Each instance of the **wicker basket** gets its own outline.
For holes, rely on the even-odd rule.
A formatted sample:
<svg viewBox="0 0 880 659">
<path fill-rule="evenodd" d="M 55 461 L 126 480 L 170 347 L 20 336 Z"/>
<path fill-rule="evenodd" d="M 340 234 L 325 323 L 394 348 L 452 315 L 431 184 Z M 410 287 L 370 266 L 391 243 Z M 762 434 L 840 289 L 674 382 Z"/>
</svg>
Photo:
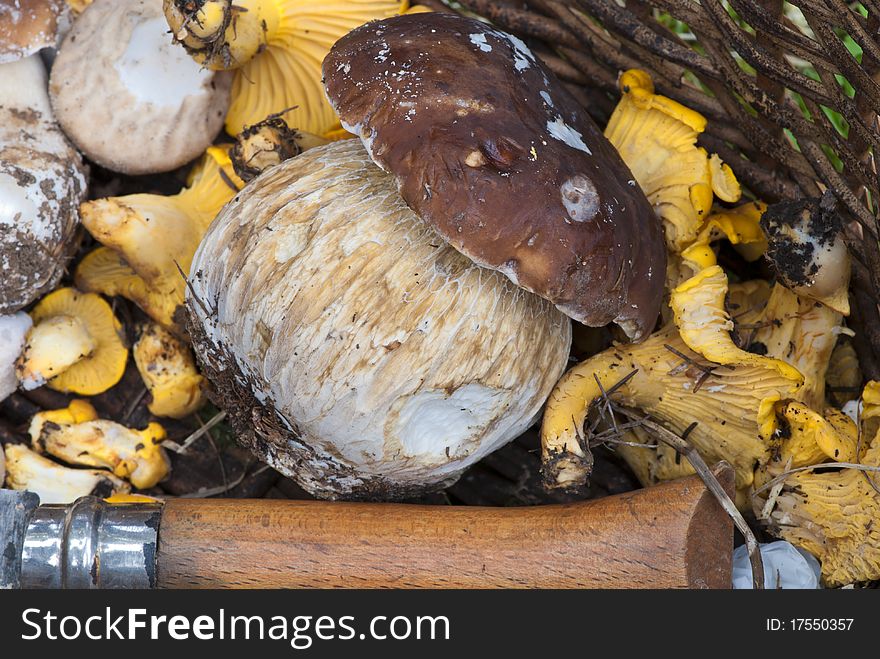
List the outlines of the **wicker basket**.
<svg viewBox="0 0 880 659">
<path fill-rule="evenodd" d="M 880 378 L 880 248 L 878 233 L 880 190 L 874 154 L 880 147 L 880 0 L 799 0 L 462 0 L 459 5 L 526 39 L 552 70 L 565 82 L 602 126 L 616 103 L 618 73 L 629 68 L 645 68 L 653 77 L 658 91 L 702 113 L 710 123 L 700 142 L 731 165 L 742 183 L 756 196 L 769 202 L 816 195 L 831 188 L 847 213 L 847 232 L 854 263 L 851 324 L 856 331 L 855 343 L 864 375 L 872 380 Z"/>
</svg>

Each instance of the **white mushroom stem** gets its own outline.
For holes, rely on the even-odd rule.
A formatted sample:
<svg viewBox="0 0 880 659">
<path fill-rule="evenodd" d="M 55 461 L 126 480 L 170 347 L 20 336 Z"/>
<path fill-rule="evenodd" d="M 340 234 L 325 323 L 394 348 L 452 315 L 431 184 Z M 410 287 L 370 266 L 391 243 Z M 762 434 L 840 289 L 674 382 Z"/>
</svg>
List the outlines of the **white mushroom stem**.
<svg viewBox="0 0 880 659">
<path fill-rule="evenodd" d="M 17 363 L 17 375 L 22 388 L 26 390 L 31 390 L 44 385 L 47 381 L 63 372 L 71 366 L 88 356 L 97 348 L 97 343 L 81 320 L 73 316 L 62 315 L 48 318 L 32 328 L 27 337 L 27 341 Z"/>
<path fill-rule="evenodd" d="M 26 336 L 32 324 L 30 316 L 23 312 L 0 316 L 0 402 L 15 391 L 18 385 L 15 369 L 15 363 L 25 344 Z M 0 477 L 0 486 L 2 486 L 3 477 Z"/>
<path fill-rule="evenodd" d="M 55 286 L 65 269 L 66 258 L 76 247 L 74 232 L 78 223 L 78 207 L 85 195 L 86 179 L 82 162 L 55 122 L 48 96 L 46 71 L 38 54 L 19 61 L 0 65 L 0 313 L 10 313 L 18 310 Z"/>
<path fill-rule="evenodd" d="M 58 464 L 21 445 L 10 444 L 5 447 L 5 455 L 7 466 L 7 485 L 13 489 L 33 491 L 39 495 L 41 503 L 70 503 L 82 496 L 92 495 L 103 497 L 131 491 L 128 484 L 106 471 L 68 468 Z"/>
</svg>

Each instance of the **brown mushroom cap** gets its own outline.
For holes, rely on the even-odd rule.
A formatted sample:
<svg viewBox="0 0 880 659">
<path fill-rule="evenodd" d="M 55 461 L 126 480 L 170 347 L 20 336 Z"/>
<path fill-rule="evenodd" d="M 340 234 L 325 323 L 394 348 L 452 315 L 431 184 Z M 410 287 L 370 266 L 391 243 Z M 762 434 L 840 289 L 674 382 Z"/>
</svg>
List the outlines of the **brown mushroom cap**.
<svg viewBox="0 0 880 659">
<path fill-rule="evenodd" d="M 58 37 L 59 29 L 68 16 L 68 7 L 65 0 L 0 0 L 0 63 L 16 61 L 32 54 L 43 48 L 54 46 Z"/>
<path fill-rule="evenodd" d="M 660 222 L 622 159 L 581 107 L 519 39 L 478 21 L 451 14 L 435 13 L 402 16 L 366 24 L 341 38 L 322 64 L 326 91 L 344 126 L 361 137 L 375 163 L 397 177 L 399 191 L 409 206 L 456 248 L 481 266 L 499 270 L 520 286 L 552 301 L 562 312 L 587 325 L 619 324 L 634 341 L 653 330 L 661 302 L 665 269 L 665 250 Z"/>
</svg>

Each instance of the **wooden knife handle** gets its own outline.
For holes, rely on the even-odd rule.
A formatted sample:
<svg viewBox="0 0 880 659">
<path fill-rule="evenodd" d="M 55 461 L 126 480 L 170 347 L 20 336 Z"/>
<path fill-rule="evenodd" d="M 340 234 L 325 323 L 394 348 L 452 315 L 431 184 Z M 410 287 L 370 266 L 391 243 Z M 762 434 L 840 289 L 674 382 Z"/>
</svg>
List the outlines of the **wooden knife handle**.
<svg viewBox="0 0 880 659">
<path fill-rule="evenodd" d="M 580 503 L 513 508 L 466 507 L 301 501 L 214 499 L 171 499 L 165 504 L 159 532 L 158 582 L 164 588 L 218 587 L 223 588 L 627 588 L 730 588 L 733 523 L 696 476 L 642 490 Z M 720 474 L 721 483 L 732 490 L 732 471 Z"/>
</svg>

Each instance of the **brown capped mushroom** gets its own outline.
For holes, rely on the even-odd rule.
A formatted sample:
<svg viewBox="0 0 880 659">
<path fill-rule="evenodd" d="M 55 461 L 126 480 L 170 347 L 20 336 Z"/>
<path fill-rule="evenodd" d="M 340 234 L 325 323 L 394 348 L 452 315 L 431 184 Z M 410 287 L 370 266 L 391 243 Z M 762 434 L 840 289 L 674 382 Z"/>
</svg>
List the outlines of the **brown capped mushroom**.
<svg viewBox="0 0 880 659">
<path fill-rule="evenodd" d="M 634 341 L 652 332 L 661 305 L 666 258 L 660 222 L 626 164 L 579 104 L 518 38 L 471 19 L 444 12 L 394 17 L 357 28 L 338 41 L 323 63 L 326 91 L 344 127 L 360 136 L 375 163 L 395 176 L 401 194 L 408 205 L 453 246 L 480 265 L 500 271 L 517 284 L 553 302 L 562 312 L 587 325 L 619 324 Z"/>
<path fill-rule="evenodd" d="M 64 0 L 0 0 L 0 63 L 13 62 L 33 54 L 44 48 L 55 46 L 59 33 L 69 22 L 69 8 Z"/>
</svg>

